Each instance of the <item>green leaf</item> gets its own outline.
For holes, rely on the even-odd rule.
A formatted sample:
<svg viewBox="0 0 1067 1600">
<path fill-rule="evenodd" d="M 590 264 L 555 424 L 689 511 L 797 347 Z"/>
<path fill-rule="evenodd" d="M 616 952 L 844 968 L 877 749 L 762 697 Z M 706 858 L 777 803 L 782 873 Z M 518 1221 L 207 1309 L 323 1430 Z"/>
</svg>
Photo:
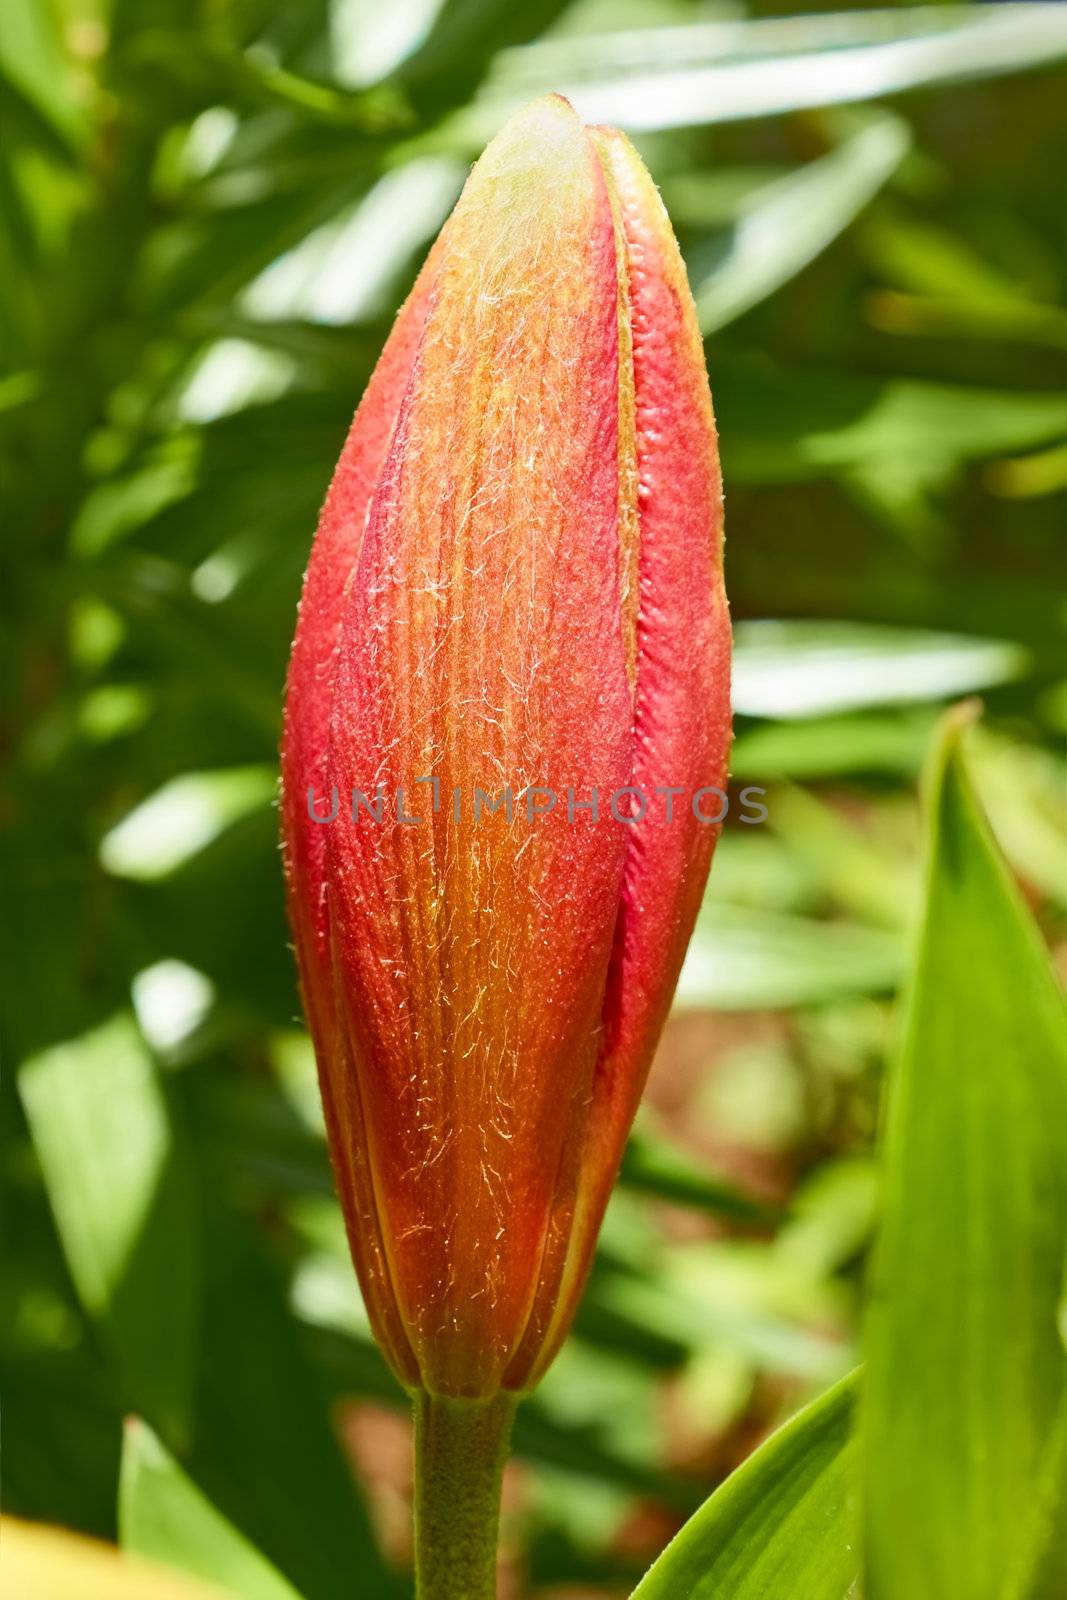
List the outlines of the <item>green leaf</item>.
<svg viewBox="0 0 1067 1600">
<path fill-rule="evenodd" d="M 1060 754 L 982 729 L 971 751 L 975 782 L 999 843 L 1013 867 L 1029 883 L 1067 906 L 1067 812 L 1063 806 L 1064 770 Z"/>
<path fill-rule="evenodd" d="M 554 88 L 571 99 L 584 121 L 609 123 L 634 131 L 695 126 L 780 114 L 802 108 L 865 101 L 921 87 L 1013 72 L 1067 57 L 1067 17 L 1046 4 L 1007 4 L 988 10 L 952 5 L 649 29 L 535 44 L 506 54 L 492 78 L 484 98 L 462 122 L 464 137 L 480 141 L 499 124 L 513 104 Z"/>
<path fill-rule="evenodd" d="M 892 1075 L 886 1120 L 882 1230 L 874 1270 L 867 1331 L 866 1458 L 868 1600 L 998 1600 L 1015 1595 L 1033 1536 L 1035 1487 L 1049 1458 L 1054 1420 L 1067 1385 L 1067 1362 L 1057 1329 L 1067 1231 L 1067 1028 L 1062 1000 L 1037 931 L 997 852 L 970 788 L 959 750 L 962 716 L 948 718 L 934 753 L 928 797 L 930 834 L 925 914 L 917 945 L 899 1056 Z"/>
<path fill-rule="evenodd" d="M 1067 1591 L 1067 1394 L 1064 1395 L 1047 1458 L 1046 1469 L 1038 1486 L 1031 1568 L 1021 1591 L 1025 1600 L 1060 1600 Z"/>
<path fill-rule="evenodd" d="M 220 1513 L 310 1600 L 334 1600 L 344 1583 L 375 1600 L 387 1600 L 403 1592 L 400 1579 L 386 1570 L 350 1468 L 331 1426 L 327 1389 L 310 1360 L 303 1332 L 286 1303 L 283 1281 L 263 1251 L 255 1230 L 231 1209 L 212 1199 L 207 1208 L 203 1330 L 193 1443 L 186 1464 L 191 1477 Z"/>
<path fill-rule="evenodd" d="M 259 765 L 198 773 L 186 773 L 168 782 L 124 817 L 101 841 L 100 861 L 114 875 L 141 881 L 167 878 L 239 820 L 272 803 L 277 790 L 277 778 L 274 769 Z"/>
<path fill-rule="evenodd" d="M 897 168 L 909 145 L 908 127 L 895 117 L 881 115 L 861 128 L 832 152 L 793 173 L 755 191 L 747 198 L 726 240 L 714 239 L 710 246 L 717 258 L 709 270 L 701 267 L 710 247 L 699 245 L 690 253 L 689 270 L 700 326 L 709 335 L 767 297 L 817 257 L 847 227 Z"/>
<path fill-rule="evenodd" d="M 813 370 L 778 370 L 766 364 L 720 356 L 711 366 L 716 408 L 721 430 L 724 474 L 735 483 L 789 483 L 829 476 L 870 465 L 889 470 L 906 461 L 910 471 L 945 475 L 961 463 L 1050 443 L 1067 434 L 1067 398 L 1055 391 L 995 390 L 899 378 L 885 379 Z"/>
<path fill-rule="evenodd" d="M 850 996 L 886 992 L 895 986 L 900 968 L 900 948 L 897 939 L 886 932 L 853 922 L 833 922 L 717 904 L 713 877 L 710 896 L 700 914 L 679 981 L 675 1003 L 679 1009 L 757 1009 L 822 1003 Z"/>
<path fill-rule="evenodd" d="M 493 55 L 504 46 L 533 38 L 554 21 L 567 5 L 569 0 L 531 0 L 519 7 L 510 0 L 443 0 L 424 41 L 401 65 L 396 79 L 418 96 L 421 108 L 430 113 L 464 101 L 482 78 Z"/>
<path fill-rule="evenodd" d="M 846 1378 L 776 1433 L 732 1475 L 685 1526 L 634 1591 L 633 1600 L 799 1600 L 845 1600 L 858 1572 L 851 1489 L 854 1451 L 850 1440 L 856 1385 L 855 1376 Z"/>
<path fill-rule="evenodd" d="M 775 1241 L 731 1239 L 689 1247 L 659 1245 L 653 1259 L 646 1257 L 622 1265 L 611 1258 L 618 1234 L 601 1249 L 579 1323 L 583 1335 L 585 1314 L 594 1310 L 601 1328 L 605 1318 L 619 1321 L 653 1339 L 671 1343 L 680 1357 L 724 1350 L 760 1369 L 801 1378 L 813 1384 L 834 1382 L 852 1365 L 850 1349 L 840 1336 L 841 1300 L 811 1259 Z"/>
<path fill-rule="evenodd" d="M 120 1538 L 123 1549 L 214 1583 L 247 1600 L 297 1600 L 297 1591 L 198 1489 L 143 1421 L 133 1417 L 126 1424 L 119 1491 Z"/>
<path fill-rule="evenodd" d="M 853 773 L 874 773 L 911 778 L 919 771 L 936 715 L 936 708 L 921 707 L 898 709 L 891 707 L 854 714 L 831 715 L 807 719 L 742 725 L 738 728 L 731 756 L 731 773 L 735 780 L 766 781 L 777 778 L 814 779 Z"/>
<path fill-rule="evenodd" d="M 62 140 L 59 149 L 68 155 L 82 133 L 80 108 L 73 87 L 73 78 L 58 19 L 51 6 L 35 4 L 33 0 L 4 0 L 4 28 L 0 32 L 0 79 L 6 79 L 10 91 L 35 110 Z"/>
<path fill-rule="evenodd" d="M 95 1029 L 27 1060 L 19 1071 L 19 1088 L 71 1275 L 86 1309 L 103 1323 L 127 1403 L 151 1416 L 164 1431 L 180 1435 L 185 1431 L 193 1376 L 200 1293 L 200 1262 L 195 1189 L 188 1162 L 176 1136 L 162 1085 L 131 1017 L 121 1013 Z"/>
<path fill-rule="evenodd" d="M 1027 653 L 1014 643 L 920 630 L 804 619 L 791 621 L 763 620 L 736 625 L 732 696 L 735 711 L 748 716 L 792 718 L 878 705 L 944 699 L 1020 677 L 1028 665 Z"/>
<path fill-rule="evenodd" d="M 866 922 L 896 930 L 910 924 L 917 894 L 910 852 L 888 846 L 850 823 L 841 811 L 820 801 L 812 792 L 792 786 L 779 785 L 768 803 L 769 823 L 799 859 L 805 862 L 821 889 L 843 909 Z"/>
<path fill-rule="evenodd" d="M 727 1180 L 715 1177 L 670 1141 L 638 1128 L 632 1133 L 625 1149 L 618 1180 L 633 1190 L 743 1223 L 765 1223 L 775 1217 L 776 1210 Z"/>
</svg>

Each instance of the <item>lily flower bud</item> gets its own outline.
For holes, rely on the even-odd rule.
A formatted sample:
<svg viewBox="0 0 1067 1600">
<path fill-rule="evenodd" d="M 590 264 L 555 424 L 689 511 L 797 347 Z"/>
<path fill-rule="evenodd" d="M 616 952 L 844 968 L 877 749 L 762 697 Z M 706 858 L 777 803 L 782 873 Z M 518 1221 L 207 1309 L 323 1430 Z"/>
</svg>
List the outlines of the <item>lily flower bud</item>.
<svg viewBox="0 0 1067 1600">
<path fill-rule="evenodd" d="M 305 583 L 287 687 L 282 808 L 289 912 L 350 1245 L 376 1335 L 403 1384 L 439 1396 L 477 1399 L 530 1388 L 557 1351 L 573 1316 L 606 1202 L 695 921 L 718 829 L 692 795 L 724 784 L 729 742 L 729 622 L 722 580 L 721 493 L 715 429 L 700 337 L 680 255 L 654 184 L 627 140 L 612 129 L 584 129 L 565 100 L 550 96 L 515 115 L 479 160 L 400 314 L 353 423 L 325 503 Z"/>
</svg>

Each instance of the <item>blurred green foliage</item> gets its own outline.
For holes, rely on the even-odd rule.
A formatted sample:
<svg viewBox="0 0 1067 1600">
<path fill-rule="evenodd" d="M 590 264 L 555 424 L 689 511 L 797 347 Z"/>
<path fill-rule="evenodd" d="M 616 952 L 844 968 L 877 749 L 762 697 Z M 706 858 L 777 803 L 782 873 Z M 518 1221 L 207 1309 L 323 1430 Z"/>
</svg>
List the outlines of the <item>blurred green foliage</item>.
<svg viewBox="0 0 1067 1600">
<path fill-rule="evenodd" d="M 922 889 L 916 778 L 942 705 L 980 691 L 988 710 L 968 749 L 977 790 L 1047 942 L 1061 948 L 1067 925 L 1065 523 L 1067 408 L 1065 8 L 1043 4 L 818 11 L 698 0 L 306 0 L 5 0 L 0 43 L 0 497 L 4 527 L 3 981 L 5 1505 L 21 1514 L 116 1538 L 120 1462 L 125 1542 L 255 1595 L 370 1596 L 405 1594 L 399 1394 L 371 1342 L 334 1203 L 282 910 L 273 795 L 281 693 L 301 576 L 324 487 L 392 316 L 479 149 L 515 102 L 557 87 L 587 116 L 630 129 L 660 184 L 685 251 L 708 348 L 728 496 L 728 585 L 737 622 L 735 776 L 768 790 L 766 826 L 728 825 L 669 1028 L 573 1339 L 519 1422 L 505 1545 L 529 1590 L 605 1593 L 631 1583 L 686 1515 L 774 1423 L 842 1376 L 857 1358 L 863 1265 L 877 1213 L 876 1104 Z M 926 917 L 932 960 L 989 912 L 949 878 Z M 785 1444 L 836 1474 L 844 1390 Z M 1034 1160 L 1035 1116 L 991 1078 L 1014 1172 Z M 911 1376 L 886 1365 L 877 1416 L 891 1460 Z M 893 1189 L 881 1271 L 892 1272 L 920 1220 Z M 930 996 L 909 1038 L 935 1037 L 941 1072 L 960 1021 Z M 1003 943 L 996 932 L 965 944 L 973 993 L 985 995 Z M 726 1528 L 754 1481 L 787 1483 L 781 1453 L 736 1485 L 707 1525 Z M 1004 1198 L 979 1186 L 992 1274 L 1018 1255 L 993 1226 Z M 1018 1470 L 1034 1468 L 1039 1443 L 1003 1392 Z M 916 1328 L 936 1314 L 918 1292 L 899 1312 Z M 930 1531 L 919 1559 L 959 1561 Z"/>
</svg>

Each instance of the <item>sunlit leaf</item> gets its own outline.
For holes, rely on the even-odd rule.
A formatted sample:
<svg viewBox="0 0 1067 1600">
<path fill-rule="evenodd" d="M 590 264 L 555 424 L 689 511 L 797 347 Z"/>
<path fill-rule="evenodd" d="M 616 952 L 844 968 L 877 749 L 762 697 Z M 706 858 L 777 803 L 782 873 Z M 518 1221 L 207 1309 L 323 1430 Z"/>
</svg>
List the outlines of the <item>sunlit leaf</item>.
<svg viewBox="0 0 1067 1600">
<path fill-rule="evenodd" d="M 362 199 L 307 235 L 290 251 L 278 257 L 246 290 L 240 303 L 248 316 L 255 319 L 304 317 L 310 321 L 343 325 L 387 313 L 395 305 L 404 270 L 415 255 L 425 249 L 446 218 L 461 189 L 465 171 L 460 162 L 430 157 L 408 161 L 385 174 Z"/>
<path fill-rule="evenodd" d="M 298 1600 L 297 1592 L 252 1544 L 214 1507 L 168 1453 L 148 1425 L 136 1418 L 128 1420 L 125 1430 L 119 1504 L 120 1536 L 124 1550 L 179 1570 L 217 1586 L 245 1600 Z"/>
<path fill-rule="evenodd" d="M 847 1378 L 776 1433 L 724 1483 L 675 1538 L 635 1590 L 632 1600 L 793 1600 L 847 1600 L 859 1568 L 853 1503 L 854 1448 L 851 1443 L 856 1382 Z"/>
<path fill-rule="evenodd" d="M 104 837 L 100 847 L 100 860 L 110 873 L 123 877 L 147 881 L 167 877 L 237 821 L 270 804 L 276 792 L 276 776 L 272 768 L 254 766 L 206 773 L 187 773 L 172 780 L 134 809 Z"/>
<path fill-rule="evenodd" d="M 74 88 L 71 67 L 54 8 L 35 4 L 33 0 L 5 0 L 3 28 L 0 32 L 0 84 L 5 80 L 10 90 L 39 112 L 51 127 L 68 145 L 76 142 L 83 131 L 81 113 Z"/>
<path fill-rule="evenodd" d="M 713 332 L 768 296 L 811 261 L 842 232 L 892 174 L 908 149 L 909 137 L 905 124 L 885 115 L 860 128 L 831 153 L 751 194 L 725 240 L 714 239 L 690 253 L 689 269 L 700 325 L 705 334 Z M 713 264 L 704 265 L 709 254 Z"/>
<path fill-rule="evenodd" d="M 1055 1416 L 1067 1383 L 1067 1358 L 1057 1330 L 1067 1232 L 1067 1017 L 1037 931 L 998 857 L 970 788 L 959 750 L 961 718 L 948 720 L 936 747 L 927 796 L 930 824 L 926 909 L 915 955 L 902 1042 L 889 1089 L 881 1227 L 867 1326 L 868 1377 L 865 1407 L 867 1592 L 870 1600 L 907 1600 L 935 1592 L 941 1600 L 1003 1600 L 1026 1567 L 1035 1530 L 1035 1486 L 1048 1462 Z"/>
<path fill-rule="evenodd" d="M 855 923 L 834 923 L 719 904 L 713 887 L 702 911 L 683 966 L 675 998 L 678 1009 L 754 1009 L 824 1003 L 849 996 L 887 992 L 896 985 L 902 956 L 898 940 L 886 932 Z"/>
<path fill-rule="evenodd" d="M 331 0 L 329 11 L 331 43 L 335 78 L 345 86 L 364 87 L 373 83 L 397 66 L 423 42 L 443 4 L 443 0 L 396 0 L 387 8 L 366 6 L 362 0 Z"/>
<path fill-rule="evenodd" d="M 1020 647 L 1007 642 L 884 627 L 806 620 L 790 622 L 764 621 L 741 623 L 736 628 L 733 679 L 734 710 L 748 716 L 795 718 L 885 704 L 946 699 L 1018 677 L 1027 668 L 1027 655 Z"/>
<path fill-rule="evenodd" d="M 196 1195 L 185 1152 L 176 1136 L 161 1083 L 131 1018 L 120 1014 L 94 1030 L 27 1060 L 19 1072 L 19 1087 L 72 1277 L 86 1308 L 100 1320 L 116 1361 L 118 1379 L 128 1403 L 152 1417 L 162 1429 L 180 1434 L 186 1428 L 194 1366 L 200 1283 Z"/>
<path fill-rule="evenodd" d="M 582 118 L 639 131 L 696 125 L 778 114 L 800 108 L 867 100 L 930 85 L 1004 73 L 1059 60 L 1067 54 L 1067 18 L 1045 4 L 1010 4 L 983 11 L 964 6 L 936 6 L 735 23 L 713 23 L 620 33 L 557 44 L 540 43 L 508 54 L 495 74 L 485 100 L 463 126 L 466 137 L 477 138 L 499 123 L 511 103 L 554 88 L 569 96 Z"/>
</svg>

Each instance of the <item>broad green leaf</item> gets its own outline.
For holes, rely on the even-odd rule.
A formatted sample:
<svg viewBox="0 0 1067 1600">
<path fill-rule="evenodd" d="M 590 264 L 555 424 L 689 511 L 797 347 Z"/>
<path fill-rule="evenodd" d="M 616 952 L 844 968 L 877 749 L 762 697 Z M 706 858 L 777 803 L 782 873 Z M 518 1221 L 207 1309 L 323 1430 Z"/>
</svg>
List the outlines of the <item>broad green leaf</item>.
<svg viewBox="0 0 1067 1600">
<path fill-rule="evenodd" d="M 678 1009 L 757 1009 L 821 1003 L 850 996 L 886 992 L 895 987 L 902 958 L 898 940 L 889 933 L 852 922 L 832 922 L 718 904 L 713 879 L 709 898 L 702 909 L 681 973 L 675 999 Z"/>
<path fill-rule="evenodd" d="M 304 1332 L 286 1304 L 284 1282 L 264 1254 L 254 1227 L 213 1198 L 207 1204 L 203 1329 L 192 1448 L 182 1463 L 214 1508 L 309 1600 L 333 1600 L 344 1583 L 377 1600 L 392 1600 L 406 1591 L 383 1562 L 353 1475 L 332 1427 L 327 1387 L 308 1354 Z"/>
<path fill-rule="evenodd" d="M 540 43 L 506 54 L 492 78 L 483 99 L 462 122 L 463 137 L 480 143 L 516 102 L 555 88 L 566 95 L 586 122 L 608 122 L 635 132 L 692 126 L 774 115 L 803 108 L 876 99 L 911 89 L 1016 71 L 1067 57 L 1067 21 L 1058 8 L 1042 4 L 1006 4 L 987 11 L 966 6 L 934 6 L 833 15 L 631 31 L 557 43 Z"/>
<path fill-rule="evenodd" d="M 1067 1235 L 1067 1017 L 1038 933 L 997 852 L 970 788 L 960 752 L 961 714 L 949 718 L 935 748 L 928 793 L 929 838 L 925 913 L 917 944 L 899 1054 L 891 1078 L 885 1132 L 883 1214 L 869 1301 L 865 1419 L 867 1600 L 1014 1600 L 1034 1534 L 1035 1488 L 1047 1466 L 1055 1418 L 1067 1386 L 1067 1361 L 1057 1328 Z"/>
<path fill-rule="evenodd" d="M 1020 1590 L 1021 1600 L 1060 1600 L 1067 1591 L 1067 1393 L 1061 1402 L 1047 1457 L 1045 1469 L 1037 1487 L 1031 1562 Z"/>
<path fill-rule="evenodd" d="M 908 127 L 895 117 L 879 116 L 848 137 L 838 148 L 797 171 L 753 192 L 747 199 L 725 240 L 715 238 L 690 252 L 689 273 L 701 328 L 708 335 L 767 297 L 807 265 L 845 229 L 897 168 L 909 145 Z M 710 266 L 703 265 L 710 252 L 714 259 Z"/>
<path fill-rule="evenodd" d="M 886 704 L 944 699 L 1020 677 L 1028 664 L 1027 652 L 1010 642 L 873 625 L 806 620 L 741 622 L 736 626 L 732 697 L 735 711 L 748 716 L 793 718 Z"/>
<path fill-rule="evenodd" d="M 63 138 L 73 144 L 81 134 L 81 114 L 73 84 L 73 75 L 54 8 L 31 0 L 4 0 L 4 27 L 0 32 L 0 79 L 4 79 L 32 105 Z"/>
<path fill-rule="evenodd" d="M 176 1135 L 163 1088 L 131 1017 L 121 1013 L 95 1029 L 27 1060 L 19 1071 L 19 1088 L 71 1275 L 86 1309 L 100 1321 L 115 1359 L 124 1402 L 152 1417 L 160 1428 L 180 1435 L 185 1430 L 193 1375 L 200 1292 L 199 1237 L 195 1187 L 185 1152 Z"/>
<path fill-rule="evenodd" d="M 847 1600 L 859 1567 L 852 1498 L 854 1451 L 851 1438 L 856 1382 L 850 1376 L 784 1426 L 734 1472 L 678 1534 L 633 1593 L 632 1600 L 812 1600 Z"/>
<path fill-rule="evenodd" d="M 134 1417 L 126 1423 L 119 1495 L 119 1522 L 122 1547 L 129 1552 L 210 1582 L 245 1600 L 298 1600 L 297 1591 L 200 1491 L 144 1422 Z"/>
</svg>

